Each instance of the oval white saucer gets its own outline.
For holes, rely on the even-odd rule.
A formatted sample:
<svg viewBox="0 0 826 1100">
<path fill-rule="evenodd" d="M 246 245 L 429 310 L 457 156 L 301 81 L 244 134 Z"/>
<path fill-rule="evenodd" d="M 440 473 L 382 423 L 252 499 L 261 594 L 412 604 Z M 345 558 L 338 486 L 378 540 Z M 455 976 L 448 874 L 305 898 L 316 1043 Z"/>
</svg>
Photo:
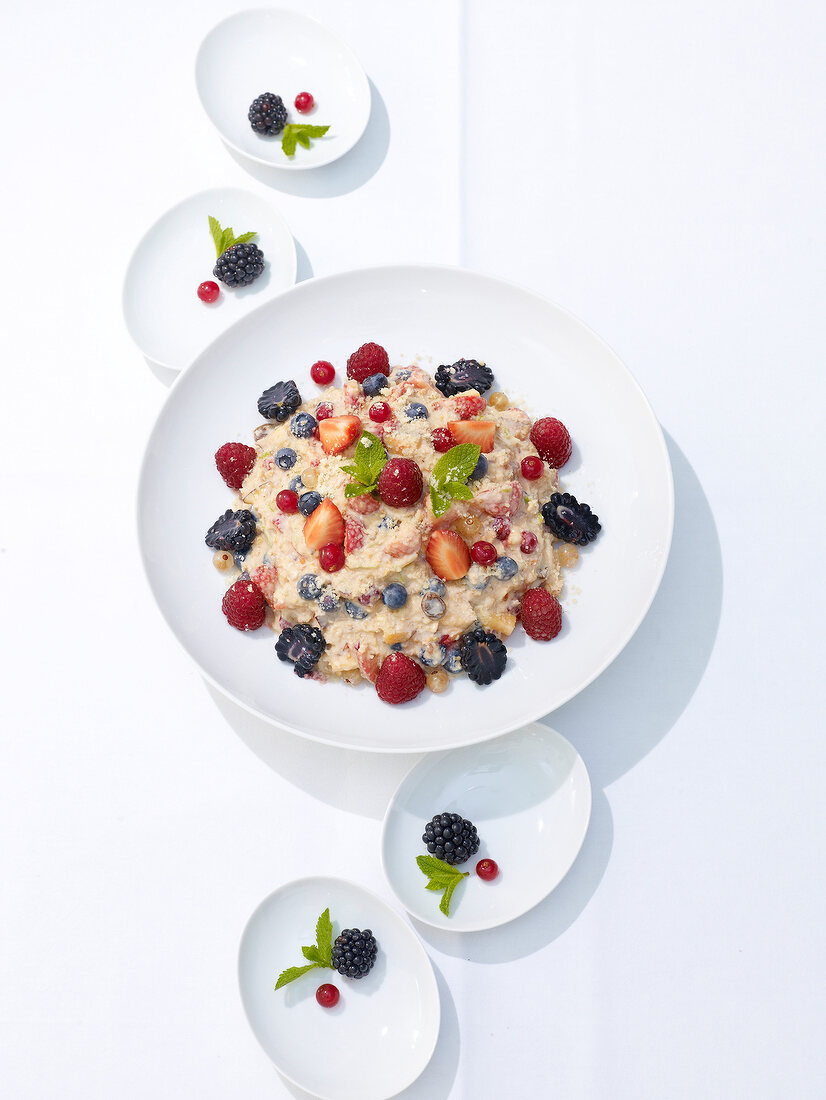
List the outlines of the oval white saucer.
<svg viewBox="0 0 826 1100">
<path fill-rule="evenodd" d="M 383 868 L 392 891 L 411 915 L 430 925 L 461 933 L 492 928 L 517 918 L 543 900 L 567 874 L 585 840 L 591 809 L 591 786 L 584 762 L 570 743 L 550 727 L 535 723 L 496 740 L 427 756 L 404 779 L 391 800 L 384 820 L 381 851 Z M 442 894 L 426 889 L 427 880 L 415 861 L 417 856 L 428 854 L 422 838 L 424 826 L 436 813 L 457 812 L 477 826 L 480 843 L 479 852 L 457 869 L 471 874 L 455 889 L 447 918 L 438 909 Z M 475 874 L 476 863 L 487 856 L 497 862 L 500 872 L 495 880 L 486 883 Z"/>
<path fill-rule="evenodd" d="M 264 1050 L 285 1078 L 324 1100 L 384 1100 L 399 1093 L 419 1077 L 433 1054 L 440 1028 L 440 1000 L 432 966 L 417 936 L 399 914 L 370 892 L 342 879 L 312 876 L 285 884 L 267 897 L 252 914 L 242 936 L 239 953 L 239 985 L 244 1008 L 253 1032 Z M 372 971 L 359 981 L 347 980 L 328 968 L 313 970 L 275 992 L 276 979 L 283 969 L 303 964 L 301 946 L 314 944 L 317 918 L 329 907 L 334 937 L 345 927 L 370 928 L 380 948 Z M 338 987 L 341 997 L 334 1009 L 321 1008 L 315 1000 L 316 989 L 326 982 Z"/>
<path fill-rule="evenodd" d="M 353 147 L 363 134 L 370 116 L 371 94 L 367 76 L 350 48 L 316 20 L 291 10 L 269 8 L 239 12 L 224 19 L 205 36 L 196 59 L 196 86 L 204 109 L 226 144 L 241 155 L 262 164 L 290 170 L 300 170 L 323 166 L 341 157 Z M 282 152 L 280 135 L 269 137 L 253 132 L 247 116 L 251 102 L 265 91 L 280 95 L 288 112 L 289 122 L 331 126 L 325 137 L 313 140 L 309 150 L 299 146 L 292 158 Z M 293 99 L 301 90 L 313 94 L 316 106 L 307 115 L 296 112 Z"/>
<path fill-rule="evenodd" d="M 268 201 L 241 189 L 218 188 L 195 194 L 170 209 L 146 232 L 130 260 L 123 287 L 123 312 L 129 334 L 147 359 L 173 370 L 182 370 L 227 328 L 255 308 L 295 284 L 297 263 L 295 245 L 287 223 Z M 199 283 L 212 279 L 217 256 L 207 220 L 211 214 L 225 227 L 231 226 L 237 236 L 252 229 L 258 234 L 254 241 L 265 253 L 265 270 L 251 286 L 235 290 L 222 286 L 218 301 L 207 305 L 196 296 Z"/>
</svg>

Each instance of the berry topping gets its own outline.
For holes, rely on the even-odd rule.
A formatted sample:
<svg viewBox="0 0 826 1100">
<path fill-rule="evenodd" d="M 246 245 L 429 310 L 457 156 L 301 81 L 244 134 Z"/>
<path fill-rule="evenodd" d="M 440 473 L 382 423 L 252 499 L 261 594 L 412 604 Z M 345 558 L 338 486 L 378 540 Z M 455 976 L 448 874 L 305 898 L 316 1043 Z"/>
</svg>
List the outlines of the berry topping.
<svg viewBox="0 0 826 1100">
<path fill-rule="evenodd" d="M 495 572 L 499 579 L 504 580 L 508 580 L 513 578 L 517 574 L 519 567 L 515 560 L 507 556 L 503 556 L 498 559 L 495 569 Z"/>
<path fill-rule="evenodd" d="M 554 596 L 544 588 L 534 588 L 526 591 L 522 597 L 521 616 L 522 624 L 527 634 L 535 640 L 549 640 L 559 635 L 562 623 L 562 612 L 560 604 Z"/>
<path fill-rule="evenodd" d="M 324 499 L 314 510 L 304 524 L 303 532 L 306 545 L 311 550 L 317 550 L 332 543 L 341 545 L 344 541 L 345 531 L 345 524 L 341 513 L 337 506 L 329 499 Z"/>
<path fill-rule="evenodd" d="M 321 547 L 319 550 L 319 565 L 327 572 L 335 572 L 340 570 L 345 565 L 345 552 L 341 544 L 331 543 Z"/>
<path fill-rule="evenodd" d="M 472 395 L 461 395 L 455 398 L 452 404 L 459 419 L 463 420 L 472 418 L 485 410 L 487 403 L 484 397 Z"/>
<path fill-rule="evenodd" d="M 495 427 L 494 423 L 486 421 L 463 420 L 465 421 L 453 421 L 447 424 L 454 444 L 469 443 L 479 445 L 481 453 L 488 453 L 492 451 L 494 446 Z"/>
<path fill-rule="evenodd" d="M 318 987 L 315 996 L 318 1004 L 325 1008 L 332 1008 L 338 1003 L 340 996 L 339 991 L 335 985 L 329 983 L 325 983 Z"/>
<path fill-rule="evenodd" d="M 321 360 L 314 363 L 310 370 L 310 375 L 313 381 L 319 385 L 327 386 L 331 384 L 335 376 L 335 368 L 330 362 Z"/>
<path fill-rule="evenodd" d="M 489 542 L 481 540 L 473 543 L 470 551 L 473 561 L 480 565 L 485 566 L 493 564 L 497 559 L 497 552 L 494 546 Z"/>
<path fill-rule="evenodd" d="M 469 480 L 476 480 L 480 479 L 486 475 L 488 470 L 488 461 L 484 455 L 480 454 L 479 458 L 472 472 L 468 476 Z"/>
<path fill-rule="evenodd" d="M 209 303 L 215 302 L 219 296 L 220 292 L 218 284 L 212 281 L 205 281 L 200 283 L 197 289 L 197 296 L 202 302 Z"/>
<path fill-rule="evenodd" d="M 446 605 L 443 599 L 437 594 L 433 592 L 423 592 L 421 599 L 421 607 L 423 612 L 428 618 L 435 619 L 441 618 L 446 613 Z"/>
<path fill-rule="evenodd" d="M 536 480 L 541 477 L 544 470 L 544 466 L 542 460 L 536 456 L 528 456 L 521 460 L 521 474 L 527 480 Z"/>
<path fill-rule="evenodd" d="M 577 545 L 585 545 L 589 542 L 595 540 L 601 528 L 598 517 L 592 513 L 588 504 L 578 502 L 576 497 L 569 493 L 557 493 L 553 494 L 548 502 L 541 507 L 542 514 L 545 524 L 558 539 Z"/>
<path fill-rule="evenodd" d="M 299 579 L 297 583 L 297 590 L 300 597 L 305 600 L 316 600 L 320 597 L 322 590 L 317 577 L 313 574 L 304 574 Z"/>
<path fill-rule="evenodd" d="M 287 489 L 279 492 L 276 496 L 276 505 L 281 512 L 287 514 L 295 514 L 298 510 L 298 496 L 294 491 Z"/>
<path fill-rule="evenodd" d="M 467 545 L 461 537 L 453 531 L 435 530 L 430 536 L 426 550 L 426 558 L 433 572 L 441 579 L 445 581 L 458 580 L 466 575 L 471 565 L 471 556 Z"/>
<path fill-rule="evenodd" d="M 445 812 L 434 816 L 425 826 L 422 837 L 428 852 L 444 862 L 453 865 L 464 863 L 479 850 L 479 842 L 477 828 L 468 820 L 462 818 L 460 814 Z"/>
<path fill-rule="evenodd" d="M 390 385 L 385 374 L 381 373 L 376 373 L 369 376 L 363 381 L 362 386 L 365 396 L 374 397 Z"/>
<path fill-rule="evenodd" d="M 228 588 L 222 600 L 222 611 L 230 625 L 241 631 L 255 630 L 262 626 L 265 620 L 266 602 L 261 589 L 249 579 L 240 579 Z"/>
<path fill-rule="evenodd" d="M 379 501 L 369 494 L 363 494 L 359 496 L 349 499 L 347 503 L 348 508 L 354 512 L 362 515 L 371 514 L 379 509 L 380 505 Z"/>
<path fill-rule="evenodd" d="M 351 415 L 329 417 L 320 424 L 320 431 L 322 448 L 327 455 L 341 453 L 357 439 L 361 430 L 361 422 L 358 416 Z"/>
<path fill-rule="evenodd" d="M 520 549 L 523 554 L 531 554 L 536 550 L 538 543 L 538 538 L 533 532 L 527 531 L 523 531 L 520 543 Z"/>
<path fill-rule="evenodd" d="M 286 421 L 301 403 L 302 399 L 294 381 L 289 380 L 278 382 L 268 389 L 259 397 L 257 405 L 259 413 L 265 418 L 282 422 Z"/>
<path fill-rule="evenodd" d="M 540 456 L 552 467 L 557 469 L 561 467 L 570 459 L 572 451 L 572 444 L 570 435 L 564 424 L 556 418 L 546 417 L 535 422 L 530 431 L 530 439 Z"/>
<path fill-rule="evenodd" d="M 236 490 L 240 489 L 245 478 L 254 465 L 256 454 L 255 449 L 239 442 L 229 442 L 221 446 L 214 456 L 217 469 L 227 486 Z"/>
<path fill-rule="evenodd" d="M 417 663 L 403 653 L 392 652 L 383 661 L 376 682 L 376 692 L 383 701 L 392 704 L 404 703 L 412 700 L 424 689 L 426 680 L 425 673 Z"/>
<path fill-rule="evenodd" d="M 275 462 L 278 467 L 283 470 L 289 470 L 296 464 L 297 458 L 297 454 L 295 450 L 286 447 L 278 450 L 275 456 Z"/>
<path fill-rule="evenodd" d="M 298 510 L 306 517 L 310 516 L 319 506 L 322 502 L 322 497 L 318 492 L 312 491 L 307 491 L 298 496 Z M 301 478 L 293 479 L 293 481 L 301 482 Z"/>
<path fill-rule="evenodd" d="M 406 588 L 402 584 L 393 582 L 387 585 L 382 592 L 382 602 L 389 608 L 393 610 L 399 609 L 405 605 L 408 598 L 408 594 Z"/>
<path fill-rule="evenodd" d="M 348 519 L 345 523 L 345 552 L 349 554 L 353 553 L 362 547 L 364 542 L 364 525 L 360 522 L 353 521 Z"/>
<path fill-rule="evenodd" d="M 293 663 L 296 675 L 303 678 L 313 671 L 325 648 L 326 644 L 322 633 L 318 628 L 305 623 L 300 623 L 283 628 L 275 645 L 276 652 L 280 660 Z"/>
<path fill-rule="evenodd" d="M 458 646 L 451 646 L 448 650 L 443 667 L 451 674 L 457 674 L 463 671 L 460 651 Z"/>
<path fill-rule="evenodd" d="M 256 529 L 255 519 L 249 510 L 242 510 L 236 511 L 228 510 L 217 519 L 208 530 L 205 539 L 206 545 L 213 549 L 224 550 L 234 553 L 243 554 L 250 548 L 255 537 Z"/>
<path fill-rule="evenodd" d="M 377 423 L 382 423 L 388 420 L 392 414 L 392 410 L 389 404 L 383 401 L 377 401 L 369 407 L 368 414 L 370 419 Z"/>
<path fill-rule="evenodd" d="M 319 607 L 321 611 L 329 614 L 337 610 L 339 605 L 339 601 L 337 595 L 333 592 L 325 592 L 321 597 L 319 601 Z"/>
<path fill-rule="evenodd" d="M 312 94 L 305 91 L 297 94 L 294 101 L 294 105 L 297 111 L 305 114 L 312 110 L 315 102 Z M 336 1000 L 339 998 L 336 995 Z"/>
<path fill-rule="evenodd" d="M 345 599 L 344 608 L 348 615 L 355 620 L 364 620 L 367 616 L 368 612 L 358 605 L 358 604 Z"/>
<path fill-rule="evenodd" d="M 386 376 L 389 374 L 389 358 L 385 349 L 376 343 L 370 342 L 363 345 L 348 357 L 346 371 L 347 377 L 352 378 L 359 382 L 363 382 L 373 374 L 380 373 Z"/>
<path fill-rule="evenodd" d="M 486 365 L 475 360 L 461 359 L 449 366 L 441 365 L 435 373 L 435 385 L 445 396 L 449 397 L 467 390 L 477 390 L 480 394 L 486 392 L 490 387 L 493 381 L 493 373 Z"/>
<path fill-rule="evenodd" d="M 511 525 L 509 521 L 502 517 L 497 517 L 492 520 L 491 525 L 494 531 L 496 538 L 502 542 L 506 542 L 510 535 L 511 531 Z"/>
<path fill-rule="evenodd" d="M 507 662 L 507 650 L 502 641 L 493 634 L 480 627 L 462 635 L 459 640 L 459 650 L 462 667 L 470 679 L 480 685 L 486 685 L 500 678 Z"/>
<path fill-rule="evenodd" d="M 292 417 L 289 425 L 291 434 L 295 437 L 307 439 L 313 437 L 317 424 L 316 419 L 306 412 L 301 412 Z"/>
<path fill-rule="evenodd" d="M 405 407 L 405 415 L 410 419 L 429 419 L 429 413 L 427 407 L 423 404 L 419 402 L 413 402 Z"/>
<path fill-rule="evenodd" d="M 498 876 L 499 870 L 497 863 L 493 859 L 486 858 L 478 861 L 475 868 L 477 876 L 485 881 L 490 881 L 494 879 Z"/>
<path fill-rule="evenodd" d="M 421 469 L 414 460 L 406 458 L 391 458 L 384 465 L 378 477 L 377 488 L 382 501 L 392 507 L 409 507 L 418 503 L 423 493 L 424 485 Z"/>
<path fill-rule="evenodd" d="M 444 453 L 451 449 L 454 444 L 453 437 L 450 431 L 445 427 L 435 429 L 432 433 L 432 443 L 434 450 L 440 453 Z"/>
<path fill-rule="evenodd" d="M 322 402 L 317 406 L 315 417 L 318 423 L 333 416 L 334 412 L 333 407 L 330 403 Z"/>
<path fill-rule="evenodd" d="M 248 119 L 254 132 L 269 136 L 274 136 L 280 133 L 287 121 L 287 111 L 280 96 L 270 92 L 266 92 L 255 98 L 249 107 Z"/>
<path fill-rule="evenodd" d="M 367 975 L 375 963 L 378 947 L 376 940 L 370 929 L 344 929 L 335 940 L 332 951 L 332 967 L 344 977 L 352 979 L 360 979 Z"/>
<path fill-rule="evenodd" d="M 213 270 L 213 275 L 230 288 L 243 287 L 251 284 L 262 274 L 264 267 L 264 255 L 261 249 L 256 245 L 248 242 L 235 244 L 221 253 Z"/>
</svg>

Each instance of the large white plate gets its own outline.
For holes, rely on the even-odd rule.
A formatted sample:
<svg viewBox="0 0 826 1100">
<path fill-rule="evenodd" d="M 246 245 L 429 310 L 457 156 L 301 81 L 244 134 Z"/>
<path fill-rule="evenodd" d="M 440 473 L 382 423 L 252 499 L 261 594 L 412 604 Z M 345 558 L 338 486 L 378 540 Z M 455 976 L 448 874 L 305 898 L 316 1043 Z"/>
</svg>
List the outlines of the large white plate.
<svg viewBox="0 0 826 1100">
<path fill-rule="evenodd" d="M 282 1074 L 300 1087 L 325 1100 L 385 1100 L 406 1088 L 423 1072 L 433 1053 L 440 1028 L 440 1000 L 432 966 L 418 938 L 405 921 L 371 892 L 340 879 L 316 877 L 289 882 L 265 899 L 252 915 L 242 936 L 239 954 L 239 982 L 244 1009 L 257 1040 Z M 273 988 L 280 971 L 303 963 L 300 946 L 314 944 L 316 919 L 328 907 L 336 936 L 345 927 L 370 928 L 380 949 L 372 972 L 358 981 L 347 980 L 328 968 L 312 971 L 276 992 Z M 323 1009 L 315 1000 L 315 990 L 323 983 L 335 984 L 342 997 L 334 1009 Z"/>
<path fill-rule="evenodd" d="M 571 744 L 556 731 L 537 723 L 494 741 L 427 756 L 407 775 L 392 798 L 385 817 L 382 838 L 382 865 L 395 896 L 414 917 L 428 924 L 453 931 L 468 932 L 492 928 L 518 917 L 545 898 L 567 874 L 585 839 L 591 810 L 591 787 L 585 764 Z M 442 894 L 425 889 L 427 881 L 415 861 L 417 856 L 427 854 L 422 837 L 424 826 L 436 813 L 459 813 L 478 827 L 480 851 L 458 869 L 471 873 L 455 890 L 447 917 L 438 909 Z M 484 882 L 475 873 L 476 862 L 486 857 L 496 861 L 501 871 L 495 880 Z"/>
<path fill-rule="evenodd" d="M 139 534 L 150 586 L 170 626 L 207 678 L 243 706 L 282 727 L 314 739 L 363 750 L 403 752 L 445 749 L 492 738 L 536 720 L 575 696 L 613 660 L 637 629 L 655 594 L 665 567 L 673 525 L 673 488 L 669 460 L 659 425 L 637 383 L 609 348 L 579 320 L 533 293 L 488 277 L 456 269 L 412 266 L 367 269 L 305 282 L 259 309 L 217 339 L 172 386 L 148 443 L 139 490 Z M 564 629 L 552 643 L 531 642 L 519 628 L 508 641 L 509 660 L 503 679 L 483 689 L 461 676 L 438 698 L 425 691 L 413 703 L 393 708 L 381 702 L 370 686 L 304 683 L 274 657 L 274 634 L 264 629 L 246 635 L 228 628 L 219 607 L 224 583 L 214 568 L 203 538 L 208 527 L 229 505 L 230 495 L 214 468 L 213 453 L 226 440 L 248 440 L 260 418 L 255 404 L 262 390 L 280 378 L 295 378 L 306 395 L 314 393 L 308 367 L 319 358 L 331 360 L 343 375 L 346 355 L 368 339 L 385 344 L 393 361 L 406 361 L 418 353 L 433 357 L 429 369 L 466 355 L 485 359 L 495 372 L 496 384 L 535 415 L 557 415 L 568 425 L 575 441 L 574 455 L 563 472 L 565 487 L 589 503 L 604 525 L 599 539 L 582 553 L 563 594 Z"/>
</svg>

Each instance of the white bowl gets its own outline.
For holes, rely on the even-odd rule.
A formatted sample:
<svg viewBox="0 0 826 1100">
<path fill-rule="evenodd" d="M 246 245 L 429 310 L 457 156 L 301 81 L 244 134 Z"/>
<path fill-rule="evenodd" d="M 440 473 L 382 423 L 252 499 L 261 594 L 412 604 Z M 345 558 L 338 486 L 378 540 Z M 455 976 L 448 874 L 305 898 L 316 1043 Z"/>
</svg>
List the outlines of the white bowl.
<svg viewBox="0 0 826 1100">
<path fill-rule="evenodd" d="M 585 764 L 572 745 L 557 732 L 537 723 L 488 743 L 430 755 L 412 769 L 393 796 L 385 816 L 382 838 L 382 865 L 389 884 L 400 903 L 419 920 L 436 927 L 458 932 L 485 930 L 517 918 L 543 900 L 564 878 L 577 856 L 586 835 L 591 811 L 591 787 Z M 417 856 L 428 854 L 422 838 L 424 826 L 436 813 L 458 813 L 476 825 L 480 841 L 480 851 L 457 869 L 471 874 L 454 891 L 448 917 L 438 909 L 442 894 L 426 889 L 427 880 L 415 861 Z M 475 874 L 476 863 L 485 857 L 497 861 L 500 873 L 493 881 L 484 881 Z"/>
<path fill-rule="evenodd" d="M 291 731 L 328 743 L 364 750 L 398 752 L 438 750 L 490 739 L 531 722 L 563 704 L 586 686 L 615 658 L 640 624 L 659 585 L 666 562 L 673 523 L 673 490 L 669 460 L 660 428 L 638 385 L 610 349 L 580 321 L 533 293 L 495 279 L 456 269 L 412 266 L 368 269 L 305 282 L 258 310 L 223 335 L 174 383 L 147 445 L 139 492 L 139 533 L 143 558 L 153 593 L 174 632 L 208 679 L 247 709 Z M 230 505 L 231 495 L 215 471 L 213 452 L 227 440 L 248 440 L 259 419 L 256 398 L 279 378 L 294 378 L 308 398 L 317 389 L 309 379 L 309 366 L 319 358 L 334 362 L 342 379 L 347 354 L 369 339 L 384 344 L 393 362 L 408 361 L 418 353 L 433 355 L 429 368 L 470 355 L 486 359 L 495 372 L 495 384 L 535 415 L 558 415 L 572 430 L 576 452 L 563 473 L 564 486 L 591 505 L 604 525 L 598 540 L 583 551 L 562 595 L 566 622 L 560 637 L 546 644 L 529 640 L 519 628 L 508 640 L 508 664 L 501 680 L 483 689 L 459 676 L 440 697 L 424 691 L 414 702 L 393 708 L 381 702 L 370 685 L 320 684 L 299 680 L 274 654 L 274 635 L 266 628 L 246 635 L 228 627 L 220 610 L 224 584 L 203 541 L 208 526 Z"/>
<path fill-rule="evenodd" d="M 253 309 L 296 283 L 296 249 L 286 222 L 267 200 L 237 188 L 217 188 L 193 195 L 167 211 L 144 235 L 129 262 L 123 289 L 123 312 L 129 334 L 147 359 L 173 370 L 182 370 L 222 332 Z M 231 226 L 237 235 L 253 229 L 258 235 L 253 241 L 265 252 L 265 270 L 251 286 L 235 290 L 221 286 L 221 295 L 215 303 L 205 304 L 196 295 L 201 281 L 216 281 L 212 273 L 217 257 L 208 222 L 209 215 L 217 217 L 223 227 Z"/>
<path fill-rule="evenodd" d="M 432 966 L 417 936 L 402 918 L 374 894 L 342 879 L 315 877 L 287 883 L 264 900 L 252 914 L 243 934 L 239 954 L 239 984 L 246 1016 L 259 1043 L 281 1073 L 293 1083 L 325 1100 L 384 1100 L 399 1093 L 420 1076 L 433 1054 L 440 1027 L 440 1000 Z M 276 991 L 275 982 L 281 970 L 304 963 L 300 946 L 315 944 L 315 922 L 327 907 L 334 923 L 334 937 L 345 927 L 370 928 L 380 948 L 373 970 L 359 981 L 348 980 L 329 969 L 316 969 Z M 337 986 L 342 997 L 334 1009 L 324 1009 L 315 1001 L 315 989 L 326 982 Z"/>
<path fill-rule="evenodd" d="M 371 91 L 365 73 L 350 48 L 316 20 L 293 11 L 271 8 L 239 12 L 223 20 L 208 33 L 198 52 L 196 63 L 196 86 L 204 109 L 228 147 L 256 162 L 289 170 L 302 170 L 322 166 L 340 158 L 354 146 L 365 130 L 370 114 Z M 250 103 L 265 91 L 282 96 L 291 122 L 331 126 L 324 138 L 314 139 L 309 150 L 299 146 L 293 158 L 283 154 L 280 135 L 268 138 L 253 131 L 247 118 Z M 293 106 L 294 97 L 303 90 L 312 93 L 316 105 L 309 114 L 300 114 Z"/>
</svg>

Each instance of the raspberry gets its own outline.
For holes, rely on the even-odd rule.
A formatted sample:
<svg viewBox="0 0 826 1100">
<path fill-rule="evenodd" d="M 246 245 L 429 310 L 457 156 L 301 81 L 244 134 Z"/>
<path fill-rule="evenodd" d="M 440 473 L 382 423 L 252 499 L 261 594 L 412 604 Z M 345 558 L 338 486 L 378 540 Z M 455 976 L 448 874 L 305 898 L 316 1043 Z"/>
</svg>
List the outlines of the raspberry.
<svg viewBox="0 0 826 1100">
<path fill-rule="evenodd" d="M 315 416 L 316 421 L 319 422 L 331 418 L 334 414 L 333 406 L 329 403 L 323 401 L 317 408 Z"/>
<path fill-rule="evenodd" d="M 313 381 L 320 385 L 329 385 L 333 380 L 335 376 L 335 369 L 331 363 L 327 361 L 317 361 L 310 369 L 310 374 Z"/>
<path fill-rule="evenodd" d="M 264 595 L 259 587 L 249 579 L 242 579 L 235 582 L 225 593 L 222 603 L 222 610 L 230 625 L 241 631 L 255 630 L 262 626 L 265 619 L 266 603 Z"/>
<path fill-rule="evenodd" d="M 251 580 L 261 591 L 267 603 L 272 606 L 273 598 L 278 576 L 275 566 L 262 564 L 253 571 L 251 575 Z"/>
<path fill-rule="evenodd" d="M 393 651 L 383 660 L 376 682 L 376 691 L 380 699 L 390 704 L 398 704 L 411 701 L 424 689 L 426 681 L 425 673 L 419 665 L 403 653 Z"/>
<path fill-rule="evenodd" d="M 457 418 L 461 420 L 469 419 L 484 411 L 487 405 L 487 401 L 484 397 L 472 395 L 457 396 L 453 403 L 457 414 Z"/>
<path fill-rule="evenodd" d="M 535 640 L 550 640 L 560 633 L 562 618 L 562 610 L 557 600 L 545 588 L 535 588 L 527 590 L 522 598 L 521 615 L 521 620 L 526 633 Z"/>
<path fill-rule="evenodd" d="M 453 445 L 453 438 L 449 429 L 443 427 L 434 429 L 432 433 L 432 445 L 437 452 L 444 453 L 451 449 Z"/>
<path fill-rule="evenodd" d="M 424 486 L 421 469 L 414 460 L 403 458 L 391 458 L 382 469 L 377 484 L 379 494 L 383 502 L 392 507 L 409 507 L 417 504 L 421 498 Z"/>
<path fill-rule="evenodd" d="M 572 448 L 571 437 L 565 425 L 556 418 L 546 417 L 535 422 L 531 429 L 529 438 L 542 458 L 552 467 L 558 469 L 563 466 L 571 458 Z"/>
<path fill-rule="evenodd" d="M 363 345 L 350 355 L 347 361 L 347 377 L 352 378 L 361 383 L 372 374 L 380 373 L 384 375 L 389 375 L 389 358 L 385 349 L 376 343 L 371 342 Z"/>
<path fill-rule="evenodd" d="M 255 449 L 242 443 L 234 442 L 228 442 L 221 446 L 215 454 L 215 461 L 218 471 L 228 487 L 238 490 L 254 464 L 256 456 Z"/>
</svg>

